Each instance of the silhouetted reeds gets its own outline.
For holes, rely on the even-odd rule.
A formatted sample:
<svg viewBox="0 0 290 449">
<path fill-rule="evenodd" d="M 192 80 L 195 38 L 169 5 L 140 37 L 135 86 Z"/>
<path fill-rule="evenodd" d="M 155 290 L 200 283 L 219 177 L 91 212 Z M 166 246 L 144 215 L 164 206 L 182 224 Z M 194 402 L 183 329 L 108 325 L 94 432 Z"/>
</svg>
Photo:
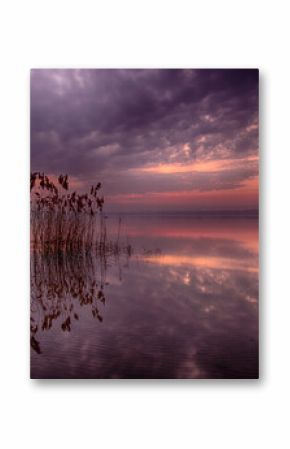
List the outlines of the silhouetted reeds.
<svg viewBox="0 0 290 449">
<path fill-rule="evenodd" d="M 104 197 L 99 194 L 101 183 L 91 187 L 90 192 L 81 194 L 74 191 L 70 192 L 68 175 L 60 175 L 56 183 L 51 181 L 44 173 L 35 172 L 31 174 L 30 184 L 31 194 L 31 230 L 32 244 L 36 247 L 40 247 L 47 251 L 54 252 L 66 250 L 71 252 L 90 249 L 94 246 L 98 246 L 101 250 L 106 244 L 106 233 L 105 220 L 103 214 Z"/>
<path fill-rule="evenodd" d="M 51 329 L 54 321 L 58 322 L 63 332 L 70 332 L 74 321 L 79 319 L 78 315 L 75 310 L 77 301 L 80 306 L 90 306 L 92 314 L 100 323 L 103 319 L 99 311 L 100 304 L 105 304 L 104 290 L 108 258 L 113 257 L 114 263 L 119 265 L 119 257 L 124 254 L 128 259 L 132 253 L 131 244 L 121 245 L 120 240 L 121 219 L 119 219 L 117 236 L 114 241 L 107 236 L 106 217 L 103 212 L 104 198 L 100 194 L 101 182 L 92 187 L 88 193 L 80 193 L 70 190 L 68 175 L 60 175 L 54 183 L 43 173 L 36 172 L 31 174 L 30 184 L 31 194 L 31 346 L 37 353 L 42 353 L 37 338 L 37 333 Z"/>
</svg>

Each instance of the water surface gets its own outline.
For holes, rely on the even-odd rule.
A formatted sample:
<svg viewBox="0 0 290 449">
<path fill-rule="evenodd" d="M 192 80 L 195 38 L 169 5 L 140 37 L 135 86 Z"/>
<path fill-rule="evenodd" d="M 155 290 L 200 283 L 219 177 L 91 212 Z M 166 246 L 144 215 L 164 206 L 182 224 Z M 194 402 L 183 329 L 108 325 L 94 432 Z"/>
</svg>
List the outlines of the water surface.
<svg viewBox="0 0 290 449">
<path fill-rule="evenodd" d="M 256 218 L 199 218 L 187 215 L 167 215 L 163 216 L 143 215 L 122 216 L 119 242 L 121 250 L 104 258 L 93 253 L 72 255 L 45 256 L 36 251 L 31 253 L 31 309 L 32 325 L 31 378 L 258 378 L 258 223 Z M 118 234 L 118 219 L 110 215 L 107 220 L 110 239 L 115 242 Z"/>
</svg>

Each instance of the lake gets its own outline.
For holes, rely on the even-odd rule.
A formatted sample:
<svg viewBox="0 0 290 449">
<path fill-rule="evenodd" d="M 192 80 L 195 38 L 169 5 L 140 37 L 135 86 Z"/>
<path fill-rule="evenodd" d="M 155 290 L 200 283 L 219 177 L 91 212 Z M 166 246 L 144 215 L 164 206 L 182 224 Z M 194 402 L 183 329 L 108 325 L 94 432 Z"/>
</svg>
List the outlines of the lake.
<svg viewBox="0 0 290 449">
<path fill-rule="evenodd" d="M 120 224 L 117 216 L 109 215 L 107 219 L 108 238 L 115 242 L 119 235 L 119 250 L 103 258 L 93 252 L 84 254 L 45 256 L 39 252 L 31 252 L 31 378 L 138 378 L 142 379 L 177 378 L 240 378 L 258 378 L 258 218 L 251 216 L 244 218 L 237 216 L 195 216 L 191 214 L 137 215 L 122 215 Z"/>
</svg>

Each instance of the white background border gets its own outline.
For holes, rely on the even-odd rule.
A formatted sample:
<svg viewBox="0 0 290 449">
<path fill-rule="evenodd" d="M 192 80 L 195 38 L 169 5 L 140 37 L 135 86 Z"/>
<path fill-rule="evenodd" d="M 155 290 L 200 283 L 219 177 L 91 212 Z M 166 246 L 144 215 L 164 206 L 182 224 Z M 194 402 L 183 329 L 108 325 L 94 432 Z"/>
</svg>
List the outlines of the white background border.
<svg viewBox="0 0 290 449">
<path fill-rule="evenodd" d="M 174 448 L 179 447 L 216 448 L 289 447 L 289 379 L 289 260 L 289 136 L 289 14 L 286 1 L 177 1 L 95 1 L 10 1 L 0 5 L 1 81 L 0 85 L 1 161 L 1 299 L 0 316 L 1 348 L 0 445 L 4 448 L 32 447 L 105 448 Z M 29 194 L 28 190 L 29 168 L 29 70 L 33 67 L 201 67 L 259 67 L 261 83 L 260 109 L 261 185 L 261 311 L 261 379 L 254 381 L 159 381 L 152 382 L 72 381 L 42 382 L 29 380 Z"/>
</svg>

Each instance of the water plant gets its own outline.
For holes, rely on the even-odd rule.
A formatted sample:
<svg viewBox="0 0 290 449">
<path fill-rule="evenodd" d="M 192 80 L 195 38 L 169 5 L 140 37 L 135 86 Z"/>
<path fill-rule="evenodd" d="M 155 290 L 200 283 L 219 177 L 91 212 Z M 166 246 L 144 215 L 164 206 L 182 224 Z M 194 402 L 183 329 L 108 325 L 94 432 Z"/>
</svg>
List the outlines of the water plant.
<svg viewBox="0 0 290 449">
<path fill-rule="evenodd" d="M 119 217 L 117 238 L 114 240 L 107 237 L 106 217 L 103 210 L 104 198 L 100 193 L 101 182 L 91 186 L 89 192 L 79 193 L 70 189 L 70 183 L 68 175 L 60 175 L 53 181 L 43 173 L 33 172 L 30 178 L 31 204 L 31 266 L 30 270 L 31 286 L 31 322 L 30 329 L 32 349 L 40 354 L 41 350 L 37 336 L 39 332 L 48 331 L 55 322 L 59 324 L 63 332 L 70 332 L 74 321 L 80 318 L 75 310 L 77 306 L 90 306 L 92 315 L 101 323 L 103 318 L 99 310 L 100 306 L 105 304 L 106 271 L 109 260 L 118 266 L 121 274 L 120 257 L 124 254 L 128 259 L 132 253 L 132 248 L 130 244 L 122 245 L 120 239 L 121 220 Z"/>
<path fill-rule="evenodd" d="M 31 240 L 34 247 L 38 248 L 40 247 L 46 251 L 54 252 L 66 250 L 67 251 L 75 251 L 88 250 L 94 246 L 98 246 L 100 250 L 106 246 L 106 234 L 105 219 L 103 213 L 104 197 L 100 195 L 101 183 L 91 186 L 90 192 L 80 193 L 70 190 L 68 175 L 59 175 L 56 182 L 51 181 L 44 173 L 34 172 L 30 178 L 31 202 Z"/>
</svg>

